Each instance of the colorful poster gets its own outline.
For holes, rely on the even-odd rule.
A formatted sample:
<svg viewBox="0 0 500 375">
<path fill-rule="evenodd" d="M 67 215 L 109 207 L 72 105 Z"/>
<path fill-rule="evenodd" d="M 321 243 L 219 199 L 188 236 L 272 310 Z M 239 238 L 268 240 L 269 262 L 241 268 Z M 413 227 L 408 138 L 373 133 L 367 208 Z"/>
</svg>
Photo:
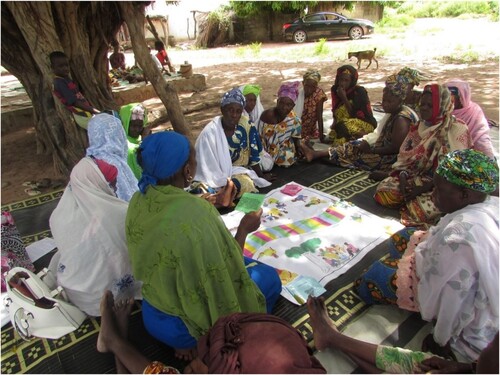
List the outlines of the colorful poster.
<svg viewBox="0 0 500 375">
<path fill-rule="evenodd" d="M 322 286 L 344 273 L 363 258 L 373 248 L 403 227 L 398 221 L 378 217 L 348 202 L 313 189 L 302 187 L 301 191 L 294 196 L 284 194 L 278 189 L 269 192 L 263 202 L 262 226 L 248 236 L 245 245 L 244 254 L 278 269 L 284 286 L 283 296 L 295 303 L 304 299 L 290 293 L 294 283 L 301 276 L 314 279 Z M 224 219 L 229 228 L 236 228 L 239 215 Z M 292 284 L 287 290 L 287 284 Z"/>
</svg>

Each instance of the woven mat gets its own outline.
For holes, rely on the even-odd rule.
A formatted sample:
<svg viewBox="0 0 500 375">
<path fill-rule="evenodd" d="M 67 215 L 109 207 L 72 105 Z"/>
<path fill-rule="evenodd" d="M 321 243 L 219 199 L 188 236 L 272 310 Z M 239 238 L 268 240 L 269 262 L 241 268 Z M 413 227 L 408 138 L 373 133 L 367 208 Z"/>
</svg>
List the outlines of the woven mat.
<svg viewBox="0 0 500 375">
<path fill-rule="evenodd" d="M 88 318 L 78 330 L 57 340 L 35 339 L 29 342 L 23 341 L 15 332 L 10 324 L 2 328 L 1 344 L 2 350 L 1 373 L 113 373 L 115 369 L 112 355 L 97 353 L 96 345 L 100 319 Z M 375 260 L 385 255 L 385 243 L 382 243 L 370 252 L 364 259 L 343 275 L 329 283 L 326 287 L 327 291 L 324 295 L 329 315 L 336 325 L 341 329 L 361 315 L 368 307 L 362 302 L 353 289 L 353 282 L 360 273 Z M 307 172 L 313 177 L 332 175 L 319 182 L 311 183 L 306 173 L 299 174 L 291 169 L 296 176 L 287 176 L 287 170 L 280 173 L 282 179 L 294 180 L 300 183 L 309 185 L 316 189 L 354 202 L 355 198 L 375 188 L 376 182 L 367 179 L 367 172 L 341 169 L 317 164 L 315 173 Z M 143 326 L 138 302 L 131 318 L 129 336 L 136 346 L 149 358 L 162 361 L 182 370 L 185 364 L 174 358 L 173 350 L 149 336 Z M 297 306 L 281 297 L 276 304 L 273 313 L 289 322 L 301 332 L 308 342 L 312 345 L 312 329 L 309 323 L 309 316 L 305 305 Z M 43 212 L 44 205 L 54 205 L 63 192 L 59 191 L 1 207 L 12 211 L 17 225 L 20 212 L 27 217 L 35 217 L 37 211 Z M 47 217 L 46 229 L 33 234 L 24 228 L 19 228 L 26 245 L 49 234 Z"/>
</svg>

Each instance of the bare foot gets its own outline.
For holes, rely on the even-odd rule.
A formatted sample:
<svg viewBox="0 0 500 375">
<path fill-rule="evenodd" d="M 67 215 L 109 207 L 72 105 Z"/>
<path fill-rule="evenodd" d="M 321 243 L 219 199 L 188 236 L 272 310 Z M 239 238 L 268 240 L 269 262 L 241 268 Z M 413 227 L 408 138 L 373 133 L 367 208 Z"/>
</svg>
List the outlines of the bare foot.
<svg viewBox="0 0 500 375">
<path fill-rule="evenodd" d="M 97 341 L 97 350 L 102 353 L 111 351 L 110 346 L 120 335 L 115 321 L 116 317 L 114 311 L 114 300 L 113 295 L 111 291 L 107 290 L 101 299 L 100 307 L 101 319 L 100 329 Z"/>
<path fill-rule="evenodd" d="M 216 202 L 216 206 L 219 205 L 222 207 L 229 207 L 232 203 L 236 194 L 236 187 L 231 179 L 228 179 L 226 184 L 223 189 L 220 190 L 217 194 Z"/>
<path fill-rule="evenodd" d="M 314 158 L 314 150 L 310 148 L 304 140 L 301 140 L 299 146 L 300 149 L 308 162 L 311 162 Z"/>
<path fill-rule="evenodd" d="M 197 350 L 195 346 L 194 348 L 186 349 L 175 349 L 175 357 L 182 360 L 191 362 L 193 359 L 197 357 Z"/>
<path fill-rule="evenodd" d="M 311 320 L 311 324 L 313 331 L 314 342 L 317 350 L 323 350 L 329 347 L 333 347 L 337 336 L 340 334 L 332 321 L 328 315 L 323 297 L 315 297 L 309 296 L 307 303 L 308 310 Z"/>
<path fill-rule="evenodd" d="M 115 302 L 113 310 L 114 310 L 118 331 L 122 338 L 126 339 L 128 335 L 129 319 L 130 315 L 134 302 L 134 298 L 129 298 L 127 299 L 122 299 Z"/>
</svg>

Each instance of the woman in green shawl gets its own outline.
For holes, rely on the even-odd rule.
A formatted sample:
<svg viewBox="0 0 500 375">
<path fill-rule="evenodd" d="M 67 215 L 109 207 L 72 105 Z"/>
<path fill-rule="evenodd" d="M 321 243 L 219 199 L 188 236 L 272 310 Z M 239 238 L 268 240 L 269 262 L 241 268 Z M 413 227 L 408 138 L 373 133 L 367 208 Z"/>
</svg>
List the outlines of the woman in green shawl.
<svg viewBox="0 0 500 375">
<path fill-rule="evenodd" d="M 150 129 L 147 125 L 147 112 L 145 107 L 140 103 L 131 103 L 121 107 L 119 113 L 127 138 L 128 149 L 127 162 L 129 166 L 138 180 L 141 178 L 142 170 L 137 162 L 136 153 L 137 149 L 143 138 L 151 133 Z"/>
<path fill-rule="evenodd" d="M 236 312 L 266 312 L 270 312 L 281 291 L 281 282 L 275 269 L 250 259 L 243 258 L 242 250 L 247 234 L 259 228 L 261 211 L 246 214 L 241 221 L 235 239 L 228 231 L 214 206 L 205 200 L 183 191 L 192 181 L 196 166 L 195 151 L 185 136 L 169 131 L 154 134 L 146 138 L 138 148 L 138 160 L 143 170 L 138 192 L 131 199 L 127 213 L 126 224 L 127 242 L 134 276 L 143 283 L 143 295 L 142 312 L 144 324 L 149 333 L 159 340 L 175 348 L 177 357 L 186 360 L 194 358 L 197 341 L 220 317 Z"/>
</svg>

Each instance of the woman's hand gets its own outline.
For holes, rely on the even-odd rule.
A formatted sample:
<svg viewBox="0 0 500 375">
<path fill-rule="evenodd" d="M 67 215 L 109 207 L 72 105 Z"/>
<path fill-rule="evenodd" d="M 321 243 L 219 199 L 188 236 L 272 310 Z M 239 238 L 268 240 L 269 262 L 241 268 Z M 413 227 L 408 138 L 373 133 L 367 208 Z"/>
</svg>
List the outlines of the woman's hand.
<svg viewBox="0 0 500 375">
<path fill-rule="evenodd" d="M 261 177 L 265 179 L 270 182 L 274 181 L 278 178 L 277 177 L 275 174 L 271 173 L 263 173 L 263 175 Z"/>
<path fill-rule="evenodd" d="M 244 215 L 240 222 L 238 229 L 239 231 L 240 229 L 248 234 L 258 229 L 261 223 L 261 216 L 263 211 L 261 207 L 260 209 L 256 211 L 250 212 Z"/>
<path fill-rule="evenodd" d="M 371 152 L 371 148 L 368 142 L 364 140 L 362 140 L 360 144 L 358 146 L 359 151 L 362 153 L 369 153 Z"/>
<path fill-rule="evenodd" d="M 262 208 L 258 209 L 260 210 L 255 211 L 245 214 L 241 220 L 236 233 L 235 238 L 243 251 L 247 235 L 252 232 L 258 229 L 261 223 Z"/>
<path fill-rule="evenodd" d="M 339 98 L 345 103 L 347 100 L 346 92 L 344 88 L 341 86 L 339 86 L 336 92 Z"/>
</svg>

